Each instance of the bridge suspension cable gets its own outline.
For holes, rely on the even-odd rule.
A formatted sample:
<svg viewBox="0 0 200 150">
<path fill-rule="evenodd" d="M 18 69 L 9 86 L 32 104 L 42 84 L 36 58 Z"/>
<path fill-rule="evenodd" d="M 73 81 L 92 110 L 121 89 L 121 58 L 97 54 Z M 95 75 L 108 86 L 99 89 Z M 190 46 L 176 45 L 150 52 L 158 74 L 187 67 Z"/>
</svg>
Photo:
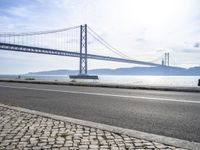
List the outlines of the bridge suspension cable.
<svg viewBox="0 0 200 150">
<path fill-rule="evenodd" d="M 9 36 L 23 36 L 36 35 L 47 34 L 61 32 L 70 30 L 75 29 L 81 27 L 79 26 L 74 26 L 72 27 L 67 28 L 52 30 L 44 31 L 30 32 L 15 33 L 11 32 L 2 32 L 0 33 L 0 37 Z"/>
<path fill-rule="evenodd" d="M 30 32 L 26 32 L 18 33 L 8 32 L 0 33 L 0 42 L 5 43 L 21 45 L 27 46 L 31 46 L 45 48 L 55 48 L 53 49 L 63 50 L 74 51 L 78 52 L 79 46 L 79 27 L 81 26 L 72 26 L 74 27 L 65 28 L 61 29 L 44 31 Z"/>
<path fill-rule="evenodd" d="M 113 46 L 106 41 L 98 34 L 91 28 L 88 26 L 88 33 L 100 43 L 104 46 L 109 50 L 113 52 L 122 58 L 128 59 L 132 59 L 130 57 L 125 54 L 121 52 L 117 49 L 113 47 Z"/>
<path fill-rule="evenodd" d="M 6 32 L 0 33 L 0 42 L 1 42 L 26 45 L 35 46 L 39 46 L 44 48 L 48 48 L 53 47 L 57 49 L 64 50 L 74 50 L 75 52 L 79 52 L 79 39 L 80 35 L 78 35 L 80 26 L 74 26 L 72 27 L 64 28 L 60 29 L 44 31 L 30 32 L 15 33 L 11 32 Z M 107 50 L 111 51 L 121 58 L 126 59 L 134 59 L 123 53 L 114 47 L 109 43 L 106 41 L 96 32 L 90 27 L 88 25 L 88 34 L 92 36 L 95 40 L 105 47 Z M 77 32 L 72 32 L 70 35 L 67 31 L 73 30 L 78 28 Z M 155 60 L 151 61 L 147 61 L 150 62 L 155 62 Z M 60 33 L 65 33 L 66 34 L 62 34 Z"/>
<path fill-rule="evenodd" d="M 160 56 L 152 60 L 147 61 L 149 62 L 153 62 L 151 63 L 159 62 L 160 63 L 162 61 L 163 55 Z"/>
</svg>

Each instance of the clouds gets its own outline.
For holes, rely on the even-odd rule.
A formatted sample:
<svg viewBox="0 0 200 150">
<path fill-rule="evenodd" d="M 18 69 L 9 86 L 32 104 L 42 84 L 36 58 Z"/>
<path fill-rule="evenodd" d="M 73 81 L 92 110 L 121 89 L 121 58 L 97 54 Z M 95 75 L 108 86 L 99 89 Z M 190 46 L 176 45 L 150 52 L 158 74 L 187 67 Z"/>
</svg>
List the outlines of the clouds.
<svg viewBox="0 0 200 150">
<path fill-rule="evenodd" d="M 5 11 L 8 13 L 8 14 L 13 16 L 13 17 L 28 18 L 30 14 L 28 8 L 27 7 L 19 6 L 17 7 L 12 7 Z"/>
<path fill-rule="evenodd" d="M 131 56 L 136 59 L 147 60 L 152 60 L 160 56 L 166 51 L 170 51 L 170 53 L 176 57 L 176 61 L 178 65 L 187 66 L 185 60 L 183 65 L 182 60 L 178 56 L 184 56 L 184 53 L 190 53 L 187 57 L 188 64 L 194 61 L 195 64 L 200 64 L 199 60 L 195 59 L 197 55 L 200 57 L 199 51 L 200 29 L 200 2 L 197 0 L 94 0 L 36 0 L 29 1 L 27 0 L 20 0 L 16 1 L 10 0 L 0 0 L 0 32 L 10 31 L 13 32 L 32 31 L 36 31 L 68 27 L 86 23 L 113 45 L 124 53 Z M 115 63 L 110 65 L 106 62 L 94 62 L 90 64 L 90 68 L 98 68 L 98 66 L 107 67 L 124 67 Z M 31 71 L 35 71 L 28 68 L 24 70 L 24 72 Z M 66 64 L 66 68 L 70 68 L 70 62 Z M 52 60 L 45 59 L 50 65 Z M 37 56 L 42 59 L 49 56 Z M 34 65 L 35 59 L 29 59 Z M 47 67 L 46 70 L 51 69 Z"/>
</svg>

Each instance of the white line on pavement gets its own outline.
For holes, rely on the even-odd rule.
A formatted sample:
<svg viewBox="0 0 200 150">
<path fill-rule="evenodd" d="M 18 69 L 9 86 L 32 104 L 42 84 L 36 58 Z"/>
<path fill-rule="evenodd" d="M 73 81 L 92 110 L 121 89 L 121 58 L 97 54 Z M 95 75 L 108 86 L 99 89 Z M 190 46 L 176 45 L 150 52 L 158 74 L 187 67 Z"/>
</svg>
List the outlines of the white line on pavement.
<svg viewBox="0 0 200 150">
<path fill-rule="evenodd" d="M 20 89 L 33 90 L 40 91 L 57 92 L 65 93 L 80 94 L 90 95 L 103 96 L 115 97 L 128 98 L 145 99 L 149 100 L 164 101 L 176 102 L 191 103 L 196 103 L 200 104 L 200 101 L 196 101 L 180 99 L 173 99 L 153 97 L 136 96 L 130 95 L 120 95 L 114 94 L 98 93 L 88 92 L 72 91 L 64 90 L 48 89 L 34 88 L 28 87 L 24 87 L 20 86 L 22 87 L 12 86 L 0 85 L 0 87 L 10 88 L 15 89 Z"/>
</svg>

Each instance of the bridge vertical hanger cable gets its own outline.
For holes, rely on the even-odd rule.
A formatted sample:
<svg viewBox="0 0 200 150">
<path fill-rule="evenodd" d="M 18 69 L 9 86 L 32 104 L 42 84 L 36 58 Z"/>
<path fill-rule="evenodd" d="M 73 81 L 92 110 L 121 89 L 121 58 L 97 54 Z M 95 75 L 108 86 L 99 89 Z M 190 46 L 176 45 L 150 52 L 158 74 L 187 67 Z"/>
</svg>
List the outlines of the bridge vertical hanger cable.
<svg viewBox="0 0 200 150">
<path fill-rule="evenodd" d="M 141 61 L 139 61 L 131 59 L 124 59 L 129 57 L 127 56 L 116 49 L 107 42 L 95 32 L 90 29 L 87 32 L 87 25 L 83 25 L 85 26 L 75 26 L 73 27 L 56 30 L 46 31 L 35 32 L 21 33 L 0 33 L 0 39 L 5 38 L 5 42 L 0 41 L 0 50 L 5 50 L 22 52 L 35 53 L 54 55 L 74 57 L 79 57 L 80 59 L 80 70 L 79 74 L 82 75 L 87 75 L 87 58 L 92 59 L 118 62 L 138 64 L 147 65 L 157 66 L 158 64 Z M 87 37 L 87 33 L 91 34 L 93 38 L 94 39 L 111 51 L 115 53 L 121 57 L 115 57 L 103 55 L 87 54 L 87 44 L 88 40 Z M 57 38 L 61 38 L 60 35 L 64 35 L 64 41 L 63 39 L 64 46 L 62 50 L 57 42 L 62 42 Z M 76 46 L 79 46 L 80 50 L 80 52 L 75 52 L 72 50 L 76 48 Z M 16 43 L 14 42 L 13 41 L 13 37 L 17 39 Z M 76 35 L 80 35 L 77 39 Z M 63 32 L 58 34 L 57 32 Z M 58 44 L 58 46 L 55 46 L 55 44 Z M 73 30 L 71 31 L 67 32 L 69 31 L 67 30 Z M 79 42 L 77 45 L 77 41 Z"/>
<path fill-rule="evenodd" d="M 89 27 L 87 28 L 89 29 L 88 33 L 99 42 L 111 51 L 118 55 L 119 56 L 126 59 L 126 58 L 133 59 L 131 58 L 125 54 L 121 52 L 115 48 L 110 44 L 106 41 L 98 34 L 92 29 Z"/>
</svg>

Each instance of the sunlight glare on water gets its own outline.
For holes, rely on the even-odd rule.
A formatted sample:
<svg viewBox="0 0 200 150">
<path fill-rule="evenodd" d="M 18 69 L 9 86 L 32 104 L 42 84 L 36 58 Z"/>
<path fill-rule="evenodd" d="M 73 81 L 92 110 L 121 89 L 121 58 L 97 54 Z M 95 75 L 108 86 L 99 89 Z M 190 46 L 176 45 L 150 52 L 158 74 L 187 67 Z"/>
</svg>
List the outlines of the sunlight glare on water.
<svg viewBox="0 0 200 150">
<path fill-rule="evenodd" d="M 153 86 L 163 86 L 182 87 L 197 87 L 198 81 L 199 78 L 200 80 L 200 76 L 122 76 L 100 75 L 99 78 L 99 80 L 74 80 L 77 82 L 89 82 L 96 83 L 115 84 L 134 85 L 141 85 L 146 86 L 144 85 Z M 65 82 L 69 82 L 73 80 L 68 78 L 70 77 L 69 76 L 59 75 L 37 75 L 33 76 L 27 75 L 22 75 L 20 80 L 25 80 L 28 78 L 34 78 L 34 80 L 42 81 L 46 81 Z M 16 79 L 17 77 L 17 75 L 0 75 L 0 79 Z"/>
<path fill-rule="evenodd" d="M 110 83 L 114 83 L 132 85 L 141 85 L 158 86 L 162 86 L 185 87 L 196 87 L 198 82 L 198 79 L 200 79 L 200 76 L 100 76 L 100 81 L 98 82 Z"/>
</svg>

